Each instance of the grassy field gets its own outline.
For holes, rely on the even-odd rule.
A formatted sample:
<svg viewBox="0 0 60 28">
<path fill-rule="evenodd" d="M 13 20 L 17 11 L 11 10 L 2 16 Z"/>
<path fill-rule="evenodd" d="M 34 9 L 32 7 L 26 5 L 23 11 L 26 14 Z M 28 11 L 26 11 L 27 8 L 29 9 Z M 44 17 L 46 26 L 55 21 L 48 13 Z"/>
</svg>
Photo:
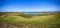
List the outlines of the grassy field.
<svg viewBox="0 0 60 28">
<path fill-rule="evenodd" d="M 60 13 L 53 13 L 55 12 L 51 13 L 53 12 L 49 13 L 50 12 L 46 13 L 44 11 L 44 14 L 31 14 L 33 15 L 22 13 L 24 12 L 3 12 L 5 13 L 1 12 L 0 13 L 0 28 L 60 28 L 59 25 L 60 27 Z M 42 12 L 41 11 L 41 13 L 42 13 Z M 2 26 L 2 24 L 3 24 L 3 25 Z"/>
</svg>

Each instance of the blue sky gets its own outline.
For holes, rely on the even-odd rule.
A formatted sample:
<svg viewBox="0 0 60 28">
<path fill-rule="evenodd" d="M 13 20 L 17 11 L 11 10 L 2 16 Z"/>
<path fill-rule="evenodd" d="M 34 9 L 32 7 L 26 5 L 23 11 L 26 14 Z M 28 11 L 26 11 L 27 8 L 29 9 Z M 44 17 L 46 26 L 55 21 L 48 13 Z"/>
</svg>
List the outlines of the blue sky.
<svg viewBox="0 0 60 28">
<path fill-rule="evenodd" d="M 50 11 L 59 11 L 58 5 L 59 7 L 59 1 L 57 0 L 2 0 L 0 6 L 1 10 L 0 8 L 0 12 L 37 12 Z"/>
</svg>

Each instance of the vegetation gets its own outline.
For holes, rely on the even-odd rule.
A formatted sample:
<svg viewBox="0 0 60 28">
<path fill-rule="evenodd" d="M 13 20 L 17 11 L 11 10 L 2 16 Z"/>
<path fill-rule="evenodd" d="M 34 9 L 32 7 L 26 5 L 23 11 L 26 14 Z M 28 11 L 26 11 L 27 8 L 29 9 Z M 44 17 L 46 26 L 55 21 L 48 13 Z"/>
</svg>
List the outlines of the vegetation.
<svg viewBox="0 0 60 28">
<path fill-rule="evenodd" d="M 15 25 L 19 26 L 19 28 L 54 28 L 52 27 L 56 28 L 60 28 L 59 26 L 60 24 L 60 13 L 59 12 L 53 13 L 55 12 L 52 12 L 48 13 L 50 12 L 46 13 L 46 12 L 43 14 L 26 14 L 23 12 L 0 12 L 0 25 L 3 24 L 4 24 L 6 28 L 6 24 L 10 24 L 9 27 L 12 23 L 12 25 Z M 41 11 L 41 13 L 42 13 L 42 12 Z M 20 26 L 20 25 L 21 25 L 22 26 Z M 56 26 L 55 27 L 55 25 L 56 25 Z M 13 27 L 14 27 L 15 26 L 13 26 Z M 0 26 L 0 28 L 1 28 L 1 27 Z"/>
</svg>

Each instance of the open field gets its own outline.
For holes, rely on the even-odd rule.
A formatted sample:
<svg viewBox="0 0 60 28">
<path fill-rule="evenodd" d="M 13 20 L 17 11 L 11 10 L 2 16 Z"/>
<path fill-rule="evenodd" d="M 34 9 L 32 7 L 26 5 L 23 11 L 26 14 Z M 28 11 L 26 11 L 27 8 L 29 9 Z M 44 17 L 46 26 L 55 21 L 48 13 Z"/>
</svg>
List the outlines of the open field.
<svg viewBox="0 0 60 28">
<path fill-rule="evenodd" d="M 26 14 L 22 12 L 0 12 L 0 28 L 60 28 L 59 25 L 60 27 L 60 12 L 43 12 L 45 13 L 41 12 L 43 14 L 38 13 L 40 14 Z"/>
</svg>

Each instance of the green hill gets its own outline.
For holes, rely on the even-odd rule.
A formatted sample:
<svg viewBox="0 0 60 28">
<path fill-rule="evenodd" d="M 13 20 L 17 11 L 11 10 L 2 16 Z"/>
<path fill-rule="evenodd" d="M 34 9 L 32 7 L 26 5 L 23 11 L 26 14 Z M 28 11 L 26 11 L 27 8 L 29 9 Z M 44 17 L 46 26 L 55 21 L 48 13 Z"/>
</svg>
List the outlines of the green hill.
<svg viewBox="0 0 60 28">
<path fill-rule="evenodd" d="M 24 12 L 5 12 L 4 13 L 2 12 L 0 13 L 0 23 L 4 24 L 23 25 L 23 28 L 25 26 L 25 27 L 32 27 L 35 28 L 36 27 L 36 28 L 40 28 L 39 26 L 41 25 L 43 25 L 43 26 L 41 26 L 41 28 L 43 27 L 48 28 L 48 26 L 49 24 L 60 24 L 60 13 L 49 13 L 50 12 L 46 13 L 46 12 L 44 14 L 32 14 L 32 15 L 31 14 L 25 14 Z M 58 27 L 58 25 L 56 25 L 56 27 Z M 52 25 L 51 28 L 53 27 Z M 35 26 L 35 25 L 37 25 Z M 41 12 L 42 13 L 42 12 Z M 1 25 L 1 24 L 0 24 Z M 44 25 L 43 24 L 44 24 Z M 32 26 L 31 26 L 32 25 Z M 21 26 L 22 27 L 22 26 Z M 50 26 L 49 27 L 50 27 Z M 55 26 L 54 26 L 55 27 Z"/>
</svg>

